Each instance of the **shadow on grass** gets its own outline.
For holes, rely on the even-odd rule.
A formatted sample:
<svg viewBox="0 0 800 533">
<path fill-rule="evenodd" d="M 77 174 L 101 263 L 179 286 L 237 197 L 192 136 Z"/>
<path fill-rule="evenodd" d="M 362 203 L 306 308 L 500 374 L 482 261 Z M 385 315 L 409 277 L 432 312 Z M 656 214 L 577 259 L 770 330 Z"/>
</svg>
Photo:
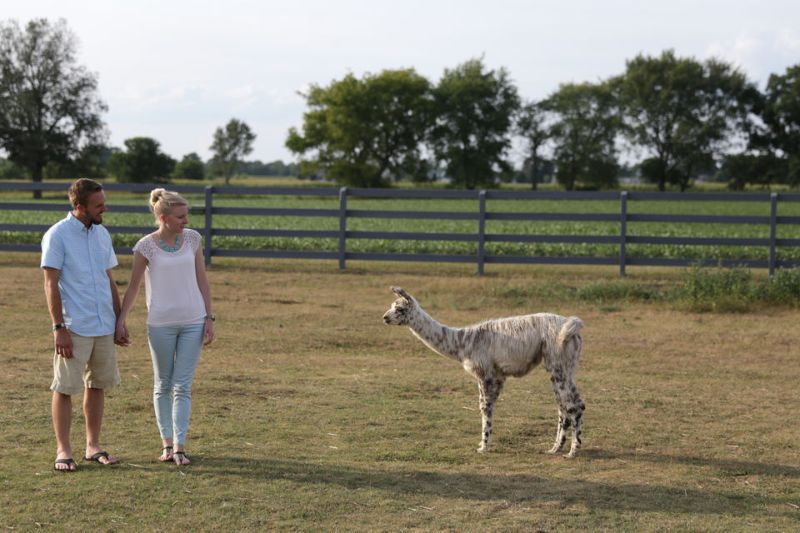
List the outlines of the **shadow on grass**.
<svg viewBox="0 0 800 533">
<path fill-rule="evenodd" d="M 715 468 L 729 475 L 764 475 L 800 478 L 800 467 L 786 465 L 762 463 L 749 461 L 742 461 L 731 459 L 718 459 L 697 457 L 625 452 L 621 453 L 604 450 L 585 450 L 583 453 L 586 458 L 599 459 L 660 463 L 667 464 L 683 464 L 695 466 L 703 466 Z"/>
<path fill-rule="evenodd" d="M 404 494 L 490 502 L 505 501 L 516 503 L 556 503 L 562 506 L 582 504 L 592 509 L 639 512 L 664 512 L 694 514 L 720 514 L 743 516 L 764 512 L 764 506 L 786 505 L 786 499 L 662 486 L 649 484 L 645 481 L 637 484 L 554 479 L 525 474 L 491 474 L 430 472 L 417 470 L 397 471 L 366 469 L 343 465 L 310 463 L 273 459 L 255 460 L 236 457 L 222 458 L 205 457 L 198 465 L 198 470 L 208 470 L 208 474 L 256 479 L 273 480 L 278 479 L 307 484 L 336 485 L 349 490 L 377 489 Z M 796 513 L 780 510 L 775 514 L 795 517 Z"/>
</svg>

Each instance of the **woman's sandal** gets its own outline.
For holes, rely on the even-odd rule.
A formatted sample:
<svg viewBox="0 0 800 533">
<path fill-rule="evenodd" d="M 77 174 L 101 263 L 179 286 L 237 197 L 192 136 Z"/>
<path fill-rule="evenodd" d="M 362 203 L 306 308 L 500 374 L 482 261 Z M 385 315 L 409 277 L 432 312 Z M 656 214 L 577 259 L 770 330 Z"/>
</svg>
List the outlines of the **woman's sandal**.
<svg viewBox="0 0 800 533">
<path fill-rule="evenodd" d="M 173 459 L 176 465 L 181 466 L 186 466 L 191 464 L 188 457 L 184 451 L 175 451 L 173 455 Z M 186 459 L 186 463 L 182 462 Z"/>
<path fill-rule="evenodd" d="M 173 456 L 172 449 L 173 451 L 173 446 L 164 446 L 162 449 L 162 454 L 159 458 L 159 461 L 164 462 L 172 462 L 173 460 Z"/>
</svg>

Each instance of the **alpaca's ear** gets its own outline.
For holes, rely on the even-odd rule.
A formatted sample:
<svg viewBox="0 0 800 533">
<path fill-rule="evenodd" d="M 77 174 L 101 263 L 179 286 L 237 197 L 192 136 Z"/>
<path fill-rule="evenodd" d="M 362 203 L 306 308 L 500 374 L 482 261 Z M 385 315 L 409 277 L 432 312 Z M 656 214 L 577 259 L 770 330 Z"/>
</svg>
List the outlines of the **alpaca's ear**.
<svg viewBox="0 0 800 533">
<path fill-rule="evenodd" d="M 397 295 L 409 301 L 413 300 L 411 296 L 403 289 L 399 287 L 391 287 L 391 290 Z"/>
</svg>

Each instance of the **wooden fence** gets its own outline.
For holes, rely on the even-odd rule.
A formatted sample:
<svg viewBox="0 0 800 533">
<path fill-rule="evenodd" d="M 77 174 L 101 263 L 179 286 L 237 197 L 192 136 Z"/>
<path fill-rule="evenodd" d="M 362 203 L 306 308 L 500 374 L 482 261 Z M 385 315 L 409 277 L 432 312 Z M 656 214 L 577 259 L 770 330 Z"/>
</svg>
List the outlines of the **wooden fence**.
<svg viewBox="0 0 800 533">
<path fill-rule="evenodd" d="M 193 212 L 204 215 L 204 226 L 197 229 L 204 235 L 206 263 L 210 264 L 214 256 L 289 258 L 335 260 L 343 270 L 348 260 L 476 263 L 478 273 L 483 274 L 486 264 L 557 264 L 618 265 L 620 275 L 624 277 L 627 265 L 684 266 L 696 264 L 766 268 L 771 276 L 777 268 L 800 267 L 800 261 L 779 259 L 778 249 L 800 246 L 799 238 L 778 238 L 778 226 L 800 224 L 800 216 L 778 216 L 778 202 L 800 202 L 800 193 L 671 193 L 649 192 L 575 192 L 496 190 L 414 190 L 392 189 L 186 186 L 174 185 L 169 188 L 185 194 L 204 194 L 204 206 L 193 208 Z M 768 249 L 768 259 L 690 259 L 655 257 L 629 257 L 625 250 L 628 244 L 753 246 Z M 766 238 L 663 236 L 629 235 L 628 222 L 761 225 L 770 229 Z M 628 205 L 638 201 L 723 202 L 754 202 L 769 205 L 769 216 L 737 215 L 629 214 Z M 598 222 L 618 224 L 619 233 L 615 235 L 492 234 L 486 232 L 486 222 L 491 220 L 514 221 L 568 221 L 588 223 Z M 618 251 L 615 257 L 572 257 L 495 255 L 487 254 L 486 243 L 519 243 L 612 244 Z M 461 241 L 475 243 L 475 254 L 388 253 L 348 251 L 347 242 L 356 239 Z M 487 210 L 487 200 L 566 200 L 601 200 L 618 202 L 620 211 L 613 213 L 505 212 Z M 348 230 L 348 220 L 358 218 L 384 219 L 457 220 L 476 221 L 477 233 L 452 233 Z M 215 217 L 226 215 L 262 217 L 325 217 L 338 219 L 338 230 L 239 229 L 214 227 Z M 282 237 L 338 239 L 338 249 L 334 251 L 235 249 L 214 247 L 216 236 Z M 428 200 L 432 199 L 477 200 L 477 208 L 472 211 L 393 211 L 370 209 L 349 209 L 347 200 L 352 198 Z M 215 207 L 215 197 L 231 196 L 291 196 L 338 198 L 338 209 Z M 32 200 L 27 202 L 0 202 L 1 210 L 67 211 L 69 206 Z M 0 182 L 0 190 L 25 190 L 64 191 L 65 184 L 45 183 L 40 184 Z M 48 226 L 25 224 L 0 224 L 0 232 L 45 232 Z M 109 184 L 104 187 L 110 191 L 149 192 L 153 184 Z M 1 251 L 39 251 L 39 245 L 0 242 Z M 152 227 L 111 226 L 109 232 L 142 234 L 152 231 Z M 147 212 L 146 206 L 112 204 L 114 212 Z M 130 248 L 120 247 L 117 253 L 130 253 Z"/>
</svg>

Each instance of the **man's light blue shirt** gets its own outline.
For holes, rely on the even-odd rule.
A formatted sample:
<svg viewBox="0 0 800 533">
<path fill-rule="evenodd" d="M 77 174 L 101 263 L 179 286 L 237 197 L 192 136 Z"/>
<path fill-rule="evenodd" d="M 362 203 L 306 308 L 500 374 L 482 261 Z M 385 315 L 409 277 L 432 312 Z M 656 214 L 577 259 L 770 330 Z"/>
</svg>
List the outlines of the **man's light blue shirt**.
<svg viewBox="0 0 800 533">
<path fill-rule="evenodd" d="M 110 279 L 106 271 L 118 265 L 111 238 L 106 228 L 101 225 L 92 225 L 88 228 L 70 212 L 66 218 L 53 225 L 45 234 L 42 240 L 42 251 L 41 268 L 52 268 L 60 271 L 59 288 L 61 297 L 64 320 L 70 330 L 82 336 L 101 336 L 113 334 L 115 330 L 116 319 L 111 292 Z"/>
</svg>

